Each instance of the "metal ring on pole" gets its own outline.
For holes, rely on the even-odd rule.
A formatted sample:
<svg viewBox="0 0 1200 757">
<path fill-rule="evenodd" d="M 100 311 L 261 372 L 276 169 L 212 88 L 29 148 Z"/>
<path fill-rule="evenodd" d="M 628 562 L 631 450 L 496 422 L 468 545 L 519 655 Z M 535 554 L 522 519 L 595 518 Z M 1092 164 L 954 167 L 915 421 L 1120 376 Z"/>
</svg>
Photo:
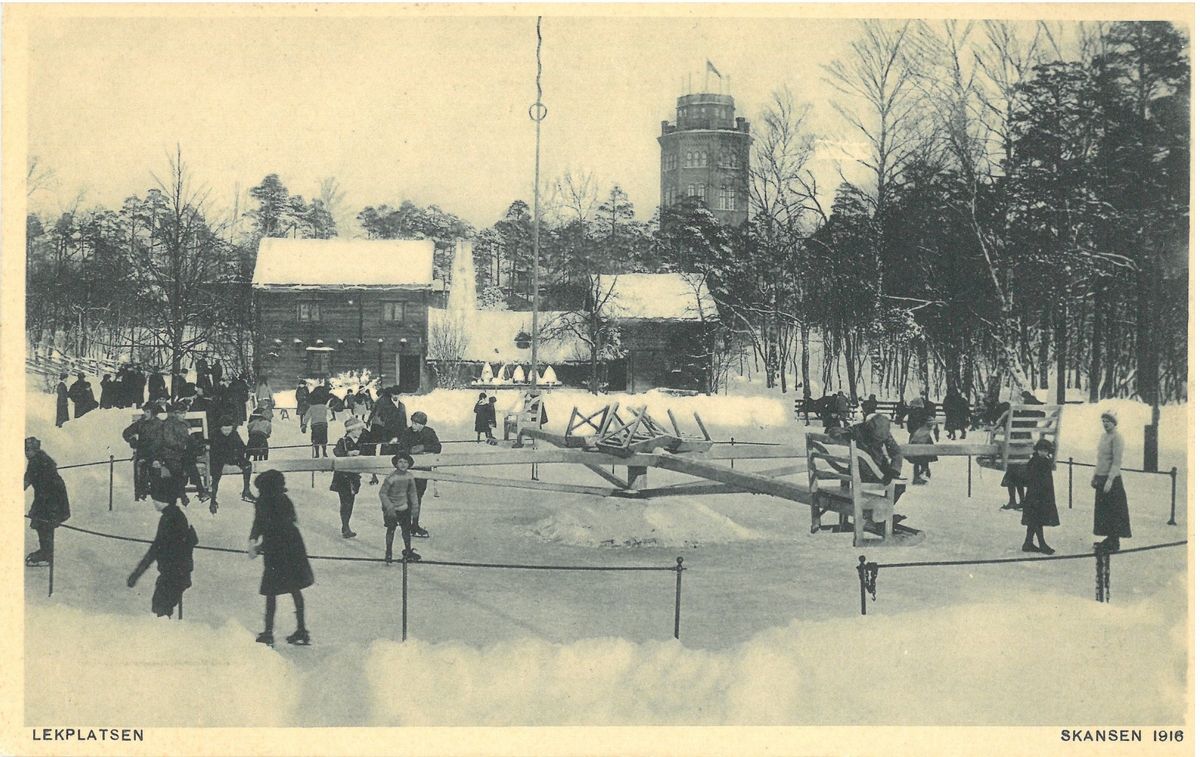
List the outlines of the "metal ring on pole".
<svg viewBox="0 0 1200 757">
<path fill-rule="evenodd" d="M 529 116 L 534 122 L 539 122 L 545 119 L 548 113 L 548 110 L 545 105 L 538 101 L 529 107 Z"/>
</svg>

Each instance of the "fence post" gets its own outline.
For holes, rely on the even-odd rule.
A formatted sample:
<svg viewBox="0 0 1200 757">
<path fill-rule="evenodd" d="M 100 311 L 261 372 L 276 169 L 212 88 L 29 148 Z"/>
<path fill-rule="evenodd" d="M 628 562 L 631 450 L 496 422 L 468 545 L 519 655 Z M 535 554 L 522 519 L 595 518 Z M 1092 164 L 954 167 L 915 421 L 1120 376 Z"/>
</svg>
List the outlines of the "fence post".
<svg viewBox="0 0 1200 757">
<path fill-rule="evenodd" d="M 53 593 L 54 581 L 55 554 L 57 546 L 56 543 L 51 549 L 49 560 L 48 591 L 48 597 L 52 597 Z"/>
<path fill-rule="evenodd" d="M 680 632 L 681 591 L 681 587 L 683 567 L 683 557 L 679 556 L 675 567 L 676 577 L 675 607 L 674 628 L 674 638 L 678 641 Z"/>
<path fill-rule="evenodd" d="M 406 641 L 407 635 L 408 607 L 408 563 L 409 559 L 407 555 L 402 555 L 402 642 Z"/>
<path fill-rule="evenodd" d="M 1170 518 L 1167 525 L 1177 525 L 1175 517 L 1176 505 L 1176 492 L 1177 474 L 1178 470 L 1176 466 L 1173 466 L 1170 471 L 1171 483 L 1171 505 Z"/>
<path fill-rule="evenodd" d="M 732 470 L 734 467 L 734 459 L 732 456 L 732 448 L 735 443 L 735 439 L 731 435 L 730 441 L 731 447 L 731 451 L 730 466 Z"/>
<path fill-rule="evenodd" d="M 183 597 L 181 593 L 178 605 L 179 612 L 178 613 L 178 618 L 181 622 L 183 620 L 184 612 Z"/>
<path fill-rule="evenodd" d="M 859 563 L 857 567 L 860 583 L 860 593 L 861 615 L 866 616 L 866 594 L 867 590 L 866 567 L 866 557 L 860 554 Z"/>
<path fill-rule="evenodd" d="M 1073 457 L 1068 457 L 1068 509 L 1072 509 L 1073 503 Z"/>
<path fill-rule="evenodd" d="M 971 455 L 967 455 L 967 471 L 968 475 L 967 480 L 967 495 L 969 499 L 972 495 L 972 480 Z"/>
<path fill-rule="evenodd" d="M 1109 559 L 1110 555 L 1106 547 L 1099 544 L 1095 546 L 1096 570 L 1096 601 L 1103 603 L 1109 601 L 1110 591 L 1109 575 L 1110 567 Z"/>
<path fill-rule="evenodd" d="M 113 502 L 114 468 L 115 459 L 113 454 L 110 453 L 109 458 L 109 480 L 108 503 L 109 512 L 113 510 Z"/>
</svg>

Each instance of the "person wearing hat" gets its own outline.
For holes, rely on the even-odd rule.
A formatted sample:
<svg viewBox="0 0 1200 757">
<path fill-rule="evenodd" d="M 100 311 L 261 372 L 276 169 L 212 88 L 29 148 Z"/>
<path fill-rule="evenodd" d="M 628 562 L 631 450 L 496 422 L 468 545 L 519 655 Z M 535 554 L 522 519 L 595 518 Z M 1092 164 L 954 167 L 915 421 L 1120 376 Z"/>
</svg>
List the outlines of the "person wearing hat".
<svg viewBox="0 0 1200 757">
<path fill-rule="evenodd" d="M 188 501 L 184 489 L 188 480 L 187 461 L 192 453 L 192 435 L 185 419 L 186 407 L 183 403 L 177 403 L 171 407 L 170 416 L 163 422 L 150 442 L 149 458 L 151 462 L 149 491 L 151 498 L 158 502 L 169 504 L 179 500 L 186 506 Z"/>
<path fill-rule="evenodd" d="M 34 488 L 34 496 L 28 514 L 31 529 L 38 533 L 39 549 L 26 556 L 26 564 L 31 566 L 49 564 L 53 558 L 54 544 L 54 529 L 70 518 L 69 497 L 63 480 L 58 472 L 55 461 L 41 449 L 41 442 L 35 437 L 27 437 L 24 444 L 24 451 L 28 462 L 24 477 L 24 489 Z"/>
<path fill-rule="evenodd" d="M 230 416 L 224 416 L 218 422 L 218 428 L 212 432 L 209 442 L 210 473 L 212 482 L 210 512 L 215 515 L 218 510 L 218 496 L 219 484 L 226 465 L 236 466 L 241 469 L 243 481 L 242 499 L 253 502 L 253 495 L 250 489 L 251 465 L 249 461 L 247 448 L 237 431 L 234 419 Z"/>
<path fill-rule="evenodd" d="M 1121 476 L 1121 470 L 1125 445 L 1122 435 L 1117 431 L 1118 421 L 1115 412 L 1109 411 L 1100 415 L 1104 432 L 1097 446 L 1097 461 L 1091 485 L 1095 490 L 1094 523 L 1093 534 L 1099 536 L 1105 536 L 1104 540 L 1095 544 L 1096 548 L 1107 551 L 1119 551 L 1121 538 L 1131 538 L 1131 531 L 1127 499 Z"/>
<path fill-rule="evenodd" d="M 257 409 L 253 411 L 248 421 L 247 428 L 248 432 L 247 445 L 251 460 L 269 460 L 269 441 L 272 431 L 272 409 L 261 404 Z"/>
<path fill-rule="evenodd" d="M 264 558 L 263 574 L 259 593 L 265 597 L 264 631 L 257 636 L 256 642 L 274 646 L 273 630 L 277 595 L 288 594 L 293 597 L 297 630 L 286 639 L 289 644 L 306 646 L 312 643 L 305 622 L 305 605 L 301 590 L 314 584 L 314 576 L 303 539 L 296 524 L 297 519 L 294 505 L 287 495 L 285 476 L 280 472 L 272 469 L 259 474 L 254 481 L 260 495 L 255 500 L 254 519 L 248 542 L 247 555 L 252 559 L 261 553 Z"/>
<path fill-rule="evenodd" d="M 189 524 L 186 516 L 174 501 L 165 502 L 156 498 L 152 502 L 161 515 L 154 540 L 143 557 L 127 579 L 127 587 L 134 588 L 140 578 L 153 563 L 157 562 L 159 572 L 151 602 L 152 610 L 158 617 L 172 617 L 175 606 L 180 605 L 184 591 L 192 585 L 190 577 L 194 568 L 193 549 L 198 543 L 196 532 Z"/>
<path fill-rule="evenodd" d="M 335 470 L 329 489 L 338 493 L 339 497 L 342 534 L 343 538 L 354 538 L 357 534 L 350 529 L 350 522 L 356 497 L 361 485 L 361 475 L 357 473 Z M 365 425 L 356 417 L 352 416 L 344 422 L 345 434 L 334 446 L 334 458 L 361 456 L 360 440 Z"/>
<path fill-rule="evenodd" d="M 385 563 L 392 563 L 394 534 L 398 526 L 401 530 L 404 547 L 402 555 L 407 561 L 419 561 L 422 557 L 411 548 L 411 514 L 418 505 L 417 482 L 409 471 L 413 463 L 412 457 L 404 452 L 392 457 L 393 470 L 384 480 L 379 492 L 386 531 Z"/>
<path fill-rule="evenodd" d="M 434 429 L 427 425 L 428 419 L 424 411 L 415 411 L 411 417 L 412 425 L 401 434 L 398 442 L 401 450 L 411 455 L 426 453 L 437 454 L 442 451 L 442 445 Z M 416 479 L 417 503 L 411 512 L 411 530 L 413 535 L 426 539 L 430 533 L 419 525 L 422 498 L 429 483 L 426 479 Z"/>
<path fill-rule="evenodd" d="M 60 373 L 59 382 L 56 387 L 56 427 L 60 428 L 70 419 L 68 403 L 69 393 L 66 383 L 68 377 L 68 373 Z"/>
<path fill-rule="evenodd" d="M 1051 556 L 1055 551 L 1046 544 L 1043 531 L 1044 527 L 1057 527 L 1060 523 L 1055 498 L 1052 458 L 1055 450 L 1054 445 L 1050 440 L 1043 438 L 1034 445 L 1032 458 L 1026 463 L 1024 475 L 1026 491 L 1022 506 L 1022 525 L 1026 525 L 1026 534 L 1022 552 L 1040 552 Z M 1034 546 L 1034 536 L 1039 544 Z"/>
<path fill-rule="evenodd" d="M 148 486 L 149 478 L 147 474 L 148 457 L 153 441 L 163 422 L 155 416 L 159 409 L 153 403 L 145 403 L 142 407 L 142 417 L 132 422 L 121 434 L 133 451 L 132 460 L 133 464 L 135 499 L 139 501 L 144 500 L 148 494 Z"/>
<path fill-rule="evenodd" d="M 326 398 L 325 402 L 317 402 L 315 393 L 310 399 L 311 403 L 306 410 L 301 422 L 301 430 L 303 434 L 311 426 L 311 435 L 310 440 L 312 447 L 312 457 L 328 457 L 327 449 L 328 439 L 328 428 L 331 412 Z"/>
<path fill-rule="evenodd" d="M 306 381 L 302 378 L 300 378 L 294 393 L 295 397 L 297 418 L 300 419 L 302 429 L 304 425 L 303 419 L 310 403 L 310 392 Z"/>
<path fill-rule="evenodd" d="M 91 385 L 87 380 L 83 372 L 77 372 L 77 379 L 68 390 L 68 395 L 74 403 L 74 417 L 78 419 L 98 406 Z"/>
</svg>

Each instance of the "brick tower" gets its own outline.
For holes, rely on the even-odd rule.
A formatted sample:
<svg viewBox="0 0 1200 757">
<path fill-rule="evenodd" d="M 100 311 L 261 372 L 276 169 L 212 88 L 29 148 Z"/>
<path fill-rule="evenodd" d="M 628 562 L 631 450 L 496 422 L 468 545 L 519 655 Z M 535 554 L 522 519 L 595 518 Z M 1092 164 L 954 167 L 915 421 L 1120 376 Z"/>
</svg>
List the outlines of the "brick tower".
<svg viewBox="0 0 1200 757">
<path fill-rule="evenodd" d="M 712 93 L 686 94 L 677 98 L 676 122 L 662 121 L 662 134 L 658 139 L 661 150 L 661 206 L 670 207 L 690 196 L 699 197 L 722 224 L 736 227 L 748 219 L 749 170 L 748 166 L 750 141 L 749 122 L 741 117 L 735 117 L 735 104 L 732 96 Z"/>
</svg>

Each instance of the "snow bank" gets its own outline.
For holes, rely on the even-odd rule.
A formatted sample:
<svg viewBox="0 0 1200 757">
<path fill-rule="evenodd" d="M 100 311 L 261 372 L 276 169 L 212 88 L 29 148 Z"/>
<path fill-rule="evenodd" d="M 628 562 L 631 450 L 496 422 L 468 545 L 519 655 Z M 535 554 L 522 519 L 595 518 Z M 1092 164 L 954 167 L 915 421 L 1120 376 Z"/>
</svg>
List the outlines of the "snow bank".
<svg viewBox="0 0 1200 757">
<path fill-rule="evenodd" d="M 26 722 L 73 724 L 136 723 L 151 727 L 203 727 L 280 726 L 289 724 L 300 695 L 301 676 L 287 660 L 254 640 L 254 635 L 232 619 L 221 629 L 146 615 L 139 617 L 88 613 L 64 606 L 25 605 Z"/>
<path fill-rule="evenodd" d="M 575 546 L 599 548 L 661 547 L 678 548 L 719 544 L 763 538 L 760 534 L 742 526 L 695 500 L 668 504 L 648 504 L 643 502 L 614 500 L 602 500 L 592 506 L 573 503 L 537 523 L 524 534 L 540 540 Z"/>
<path fill-rule="evenodd" d="M 564 646 L 531 639 L 480 649 L 454 644 L 374 642 L 365 665 L 372 692 L 371 724 L 380 726 L 649 725 L 1049 725 L 1074 722 L 1183 723 L 1187 704 L 1187 607 L 1176 601 L 1186 578 L 1180 574 L 1175 589 L 1125 608 L 1070 597 L 1026 594 L 1006 603 L 959 606 L 925 613 L 793 623 L 764 633 L 728 652 L 692 651 L 675 642 L 634 643 L 620 639 L 588 639 Z M 397 682 L 420 696 L 397 695 Z M 1065 669 L 1084 673 L 1069 677 L 1054 674 Z"/>
</svg>

